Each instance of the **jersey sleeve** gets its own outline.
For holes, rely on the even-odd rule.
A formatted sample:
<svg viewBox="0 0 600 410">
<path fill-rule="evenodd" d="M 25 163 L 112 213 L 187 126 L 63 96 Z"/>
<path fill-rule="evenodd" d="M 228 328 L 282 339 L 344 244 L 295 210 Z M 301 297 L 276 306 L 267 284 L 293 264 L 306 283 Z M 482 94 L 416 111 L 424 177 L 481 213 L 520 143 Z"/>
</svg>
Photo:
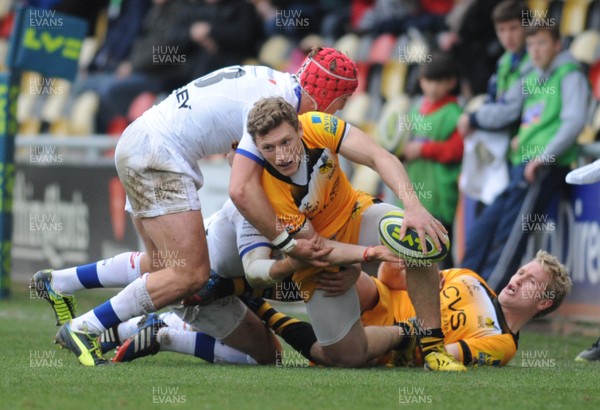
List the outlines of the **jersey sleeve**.
<svg viewBox="0 0 600 410">
<path fill-rule="evenodd" d="M 259 247 L 265 247 L 272 248 L 271 243 L 249 222 L 240 214 L 238 212 L 234 220 L 236 235 L 236 239 L 238 247 L 238 252 L 241 258 L 250 251 Z"/>
<path fill-rule="evenodd" d="M 338 153 L 343 140 L 349 131 L 350 125 L 341 119 L 332 115 L 319 112 L 309 112 L 298 117 L 302 125 L 304 133 L 304 139 L 318 147 L 327 148 L 333 152 Z"/>
<path fill-rule="evenodd" d="M 517 346 L 512 335 L 507 333 L 502 334 L 487 336 L 480 338 L 469 338 L 458 340 L 459 349 L 462 361 L 466 365 L 472 364 L 477 365 L 500 366 L 507 365 L 517 352 Z"/>
<path fill-rule="evenodd" d="M 243 118 L 243 134 L 241 139 L 238 145 L 236 150 L 236 154 L 242 155 L 254 161 L 260 165 L 264 167 L 264 157 L 261 155 L 247 130 L 247 122 L 248 114 L 252 107 L 251 106 L 244 109 Z"/>
</svg>

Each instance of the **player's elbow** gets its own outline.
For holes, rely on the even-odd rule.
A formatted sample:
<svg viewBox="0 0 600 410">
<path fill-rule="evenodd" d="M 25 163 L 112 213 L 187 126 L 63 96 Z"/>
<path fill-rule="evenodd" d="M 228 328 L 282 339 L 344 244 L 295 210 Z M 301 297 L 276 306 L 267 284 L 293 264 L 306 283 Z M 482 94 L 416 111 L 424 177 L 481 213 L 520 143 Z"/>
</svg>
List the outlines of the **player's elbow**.
<svg viewBox="0 0 600 410">
<path fill-rule="evenodd" d="M 238 203 L 243 203 L 244 198 L 247 194 L 244 189 L 244 185 L 242 184 L 235 184 L 232 180 L 229 186 L 229 196 L 237 207 Z"/>
<path fill-rule="evenodd" d="M 243 209 L 245 204 L 248 202 L 249 194 L 252 188 L 250 187 L 252 186 L 251 182 L 245 183 L 239 180 L 235 181 L 232 180 L 229 187 L 229 195 L 238 210 Z"/>
</svg>

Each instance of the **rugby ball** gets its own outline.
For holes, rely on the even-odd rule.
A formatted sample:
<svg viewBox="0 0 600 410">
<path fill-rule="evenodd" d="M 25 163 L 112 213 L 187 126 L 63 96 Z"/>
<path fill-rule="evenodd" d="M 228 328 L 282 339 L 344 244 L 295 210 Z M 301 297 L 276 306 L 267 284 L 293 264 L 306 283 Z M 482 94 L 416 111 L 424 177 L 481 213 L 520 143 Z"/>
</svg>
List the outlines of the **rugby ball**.
<svg viewBox="0 0 600 410">
<path fill-rule="evenodd" d="M 449 240 L 446 244 L 441 243 L 441 248 L 435 247 L 434 243 L 430 236 L 426 235 L 427 246 L 428 252 L 424 254 L 422 246 L 416 230 L 409 228 L 404 238 L 400 241 L 400 232 L 404 217 L 404 212 L 400 210 L 387 212 L 380 221 L 379 226 L 379 235 L 381 244 L 387 247 L 400 257 L 408 261 L 423 261 L 432 263 L 443 260 L 447 256 L 450 246 Z"/>
</svg>

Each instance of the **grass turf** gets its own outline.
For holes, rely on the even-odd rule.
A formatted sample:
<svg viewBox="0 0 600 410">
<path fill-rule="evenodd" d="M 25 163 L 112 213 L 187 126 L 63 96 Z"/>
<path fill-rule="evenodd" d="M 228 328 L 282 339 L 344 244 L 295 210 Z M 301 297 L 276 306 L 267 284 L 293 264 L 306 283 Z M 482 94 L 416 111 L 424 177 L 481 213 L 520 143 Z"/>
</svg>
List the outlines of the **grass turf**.
<svg viewBox="0 0 600 410">
<path fill-rule="evenodd" d="M 48 303 L 31 297 L 26 285 L 16 284 L 11 299 L 0 301 L 0 354 L 1 360 L 0 409 L 109 409 L 122 408 L 141 409 L 154 408 L 235 409 L 391 409 L 411 407 L 478 409 L 550 409 L 555 408 L 600 409 L 599 363 L 575 363 L 573 357 L 593 341 L 589 338 L 548 336 L 530 331 L 521 332 L 520 349 L 509 366 L 502 368 L 470 368 L 466 374 L 446 374 L 426 372 L 420 369 L 329 369 L 294 366 L 297 357 L 287 348 L 283 367 L 210 365 L 194 357 L 170 353 L 163 353 L 130 363 L 92 368 L 81 367 L 73 355 L 52 343 L 57 329 Z M 78 294 L 79 313 L 84 312 L 113 294 L 107 291 L 85 291 Z"/>
</svg>

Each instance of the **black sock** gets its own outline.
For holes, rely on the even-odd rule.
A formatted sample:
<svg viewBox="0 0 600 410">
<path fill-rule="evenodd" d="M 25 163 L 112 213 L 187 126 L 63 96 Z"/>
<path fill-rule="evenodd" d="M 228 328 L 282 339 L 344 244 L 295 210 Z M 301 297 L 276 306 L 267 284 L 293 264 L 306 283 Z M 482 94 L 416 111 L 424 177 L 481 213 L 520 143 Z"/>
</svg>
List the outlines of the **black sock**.
<svg viewBox="0 0 600 410">
<path fill-rule="evenodd" d="M 418 334 L 418 339 L 424 356 L 426 356 L 430 353 L 444 347 L 444 336 L 443 332 L 441 328 L 427 328 L 425 329 L 419 329 Z"/>
<path fill-rule="evenodd" d="M 276 310 L 267 302 L 263 299 L 258 298 L 249 301 L 242 299 L 257 316 L 266 323 L 268 327 L 285 340 L 292 347 L 310 361 L 315 361 L 310 354 L 311 347 L 317 340 L 317 339 L 311 324 L 288 316 Z"/>
</svg>

